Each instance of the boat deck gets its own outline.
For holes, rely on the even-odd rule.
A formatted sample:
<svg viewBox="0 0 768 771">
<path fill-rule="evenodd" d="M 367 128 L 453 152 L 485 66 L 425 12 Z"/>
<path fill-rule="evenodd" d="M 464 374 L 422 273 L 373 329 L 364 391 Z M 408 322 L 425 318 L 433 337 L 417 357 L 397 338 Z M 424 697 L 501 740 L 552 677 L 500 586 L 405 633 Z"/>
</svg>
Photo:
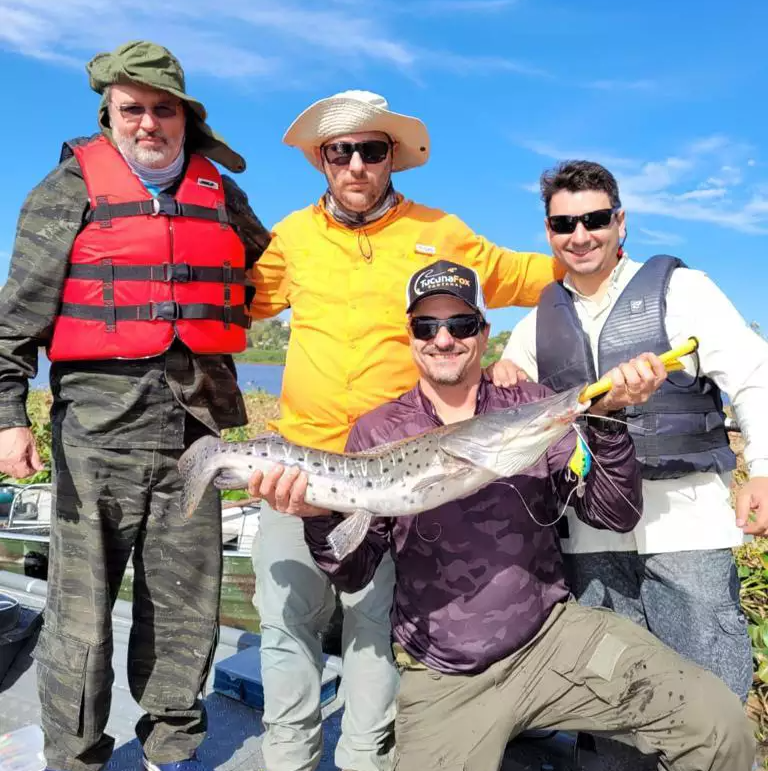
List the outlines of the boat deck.
<svg viewBox="0 0 768 771">
<path fill-rule="evenodd" d="M 209 718 L 208 733 L 198 752 L 200 760 L 216 771 L 261 771 L 265 769 L 261 752 L 263 729 L 260 712 L 213 691 L 213 674 L 216 663 L 259 641 L 258 635 L 223 626 L 204 700 Z M 131 614 L 130 603 L 118 599 L 113 617 L 115 678 L 112 707 L 107 730 L 116 740 L 114 753 L 106 768 L 110 771 L 138 771 L 141 767 L 141 749 L 134 733 L 134 726 L 142 712 L 129 693 L 126 671 L 127 647 Z M 654 760 L 641 758 L 638 754 L 611 742 L 609 748 L 601 747 L 599 756 L 592 752 L 582 752 L 580 762 L 575 765 L 566 758 L 534 741 L 511 743 L 501 771 L 649 771 L 656 768 Z M 34 635 L 17 656 L 11 668 L 0 684 L 0 747 L 3 734 L 39 724 L 40 710 L 36 687 L 36 669 L 30 655 L 34 640 Z M 46 582 L 0 570 L 0 592 L 17 599 L 24 608 L 40 610 L 44 607 Z M 318 771 L 334 771 L 333 751 L 338 738 L 343 707 L 343 680 L 339 696 L 324 709 L 324 752 Z M 327 666 L 341 673 L 341 660 L 330 656 Z M 5 766 L 0 751 L 0 771 L 18 771 L 18 767 Z M 43 765 L 41 761 L 29 767 L 29 771 L 41 771 Z"/>
</svg>

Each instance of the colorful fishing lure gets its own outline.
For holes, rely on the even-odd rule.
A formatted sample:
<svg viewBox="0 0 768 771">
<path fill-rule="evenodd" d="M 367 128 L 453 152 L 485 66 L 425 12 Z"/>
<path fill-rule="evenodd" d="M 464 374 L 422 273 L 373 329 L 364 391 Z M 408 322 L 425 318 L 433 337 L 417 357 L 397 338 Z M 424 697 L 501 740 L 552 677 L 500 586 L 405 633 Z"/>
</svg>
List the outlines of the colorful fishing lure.
<svg viewBox="0 0 768 771">
<path fill-rule="evenodd" d="M 586 443 L 581 435 L 577 435 L 576 447 L 568 463 L 568 469 L 577 480 L 576 495 L 581 498 L 584 494 L 585 484 L 584 480 L 591 468 L 592 462 L 592 456 Z"/>
</svg>

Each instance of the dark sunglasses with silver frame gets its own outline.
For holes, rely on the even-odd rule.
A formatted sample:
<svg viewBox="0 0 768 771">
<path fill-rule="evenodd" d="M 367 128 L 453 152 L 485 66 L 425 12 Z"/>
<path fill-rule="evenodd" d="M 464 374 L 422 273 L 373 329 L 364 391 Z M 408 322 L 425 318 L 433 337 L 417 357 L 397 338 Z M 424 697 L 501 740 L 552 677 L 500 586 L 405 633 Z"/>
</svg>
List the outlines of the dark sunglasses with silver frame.
<svg viewBox="0 0 768 771">
<path fill-rule="evenodd" d="M 612 221 L 614 214 L 620 210 L 619 206 L 611 208 L 601 209 L 578 215 L 551 215 L 547 217 L 547 221 L 552 232 L 559 235 L 574 233 L 580 221 L 583 224 L 586 230 L 591 231 L 602 229 L 609 227 Z"/>
<path fill-rule="evenodd" d="M 412 316 L 409 323 L 414 338 L 423 341 L 433 339 L 437 335 L 440 328 L 445 327 L 451 336 L 457 339 L 464 339 L 476 336 L 486 327 L 486 322 L 480 314 L 463 314 L 452 316 L 446 319 L 439 319 L 427 316 Z"/>
<path fill-rule="evenodd" d="M 359 153 L 363 162 L 367 164 L 377 164 L 383 162 L 387 157 L 392 146 L 390 142 L 385 140 L 367 140 L 359 142 L 331 142 L 322 146 L 321 150 L 326 161 L 330 164 L 338 166 L 349 165 L 355 152 Z"/>
</svg>

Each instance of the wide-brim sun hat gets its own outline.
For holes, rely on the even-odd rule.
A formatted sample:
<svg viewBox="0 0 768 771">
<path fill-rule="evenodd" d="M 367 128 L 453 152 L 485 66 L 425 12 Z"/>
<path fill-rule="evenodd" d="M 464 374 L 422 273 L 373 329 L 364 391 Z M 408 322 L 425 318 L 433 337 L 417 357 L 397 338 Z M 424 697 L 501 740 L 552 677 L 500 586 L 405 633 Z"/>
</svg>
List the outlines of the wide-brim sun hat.
<svg viewBox="0 0 768 771">
<path fill-rule="evenodd" d="M 368 91 L 350 90 L 317 101 L 299 115 L 288 129 L 283 138 L 284 143 L 300 149 L 313 166 L 322 171 L 322 166 L 315 154 L 315 149 L 336 137 L 354 133 L 379 131 L 385 133 L 397 144 L 393 160 L 393 171 L 401 171 L 417 167 L 426 163 L 429 157 L 430 144 L 428 131 L 423 122 L 416 118 L 391 111 L 385 97 Z"/>
</svg>

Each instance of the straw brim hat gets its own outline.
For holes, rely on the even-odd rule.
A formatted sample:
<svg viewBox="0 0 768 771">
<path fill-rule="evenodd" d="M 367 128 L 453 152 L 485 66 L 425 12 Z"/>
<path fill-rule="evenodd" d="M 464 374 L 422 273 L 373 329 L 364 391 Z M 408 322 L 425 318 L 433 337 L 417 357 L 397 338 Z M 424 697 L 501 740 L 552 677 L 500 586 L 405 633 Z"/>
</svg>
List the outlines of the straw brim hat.
<svg viewBox="0 0 768 771">
<path fill-rule="evenodd" d="M 320 100 L 302 112 L 291 125 L 283 137 L 284 143 L 300 149 L 313 166 L 322 171 L 314 150 L 333 138 L 353 133 L 379 131 L 387 134 L 397 145 L 393 160 L 393 171 L 401 171 L 417 167 L 426 163 L 429 157 L 430 144 L 428 132 L 424 123 L 416 118 L 390 111 L 386 100 L 378 95 L 362 91 L 350 91 Z"/>
</svg>

